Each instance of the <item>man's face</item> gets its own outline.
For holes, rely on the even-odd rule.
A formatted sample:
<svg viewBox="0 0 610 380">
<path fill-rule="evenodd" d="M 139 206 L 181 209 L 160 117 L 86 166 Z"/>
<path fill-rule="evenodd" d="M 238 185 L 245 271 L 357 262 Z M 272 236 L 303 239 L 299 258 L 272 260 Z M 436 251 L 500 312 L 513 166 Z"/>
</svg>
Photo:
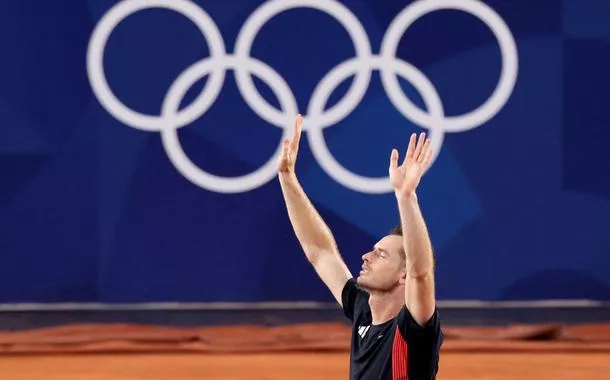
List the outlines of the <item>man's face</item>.
<svg viewBox="0 0 610 380">
<path fill-rule="evenodd" d="M 401 254 L 403 241 L 401 236 L 395 235 L 388 235 L 383 238 L 375 245 L 373 250 L 363 255 L 363 260 L 362 269 L 357 280 L 359 284 L 365 289 L 375 291 L 389 291 L 401 283 L 405 273 L 405 264 Z"/>
</svg>

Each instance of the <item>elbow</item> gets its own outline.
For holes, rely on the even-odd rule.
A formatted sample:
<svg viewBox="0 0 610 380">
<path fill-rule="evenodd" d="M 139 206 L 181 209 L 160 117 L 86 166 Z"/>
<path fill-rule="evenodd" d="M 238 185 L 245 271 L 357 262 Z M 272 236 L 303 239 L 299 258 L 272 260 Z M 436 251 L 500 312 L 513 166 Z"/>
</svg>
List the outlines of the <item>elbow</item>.
<svg viewBox="0 0 610 380">
<path fill-rule="evenodd" d="M 409 279 L 419 282 L 425 282 L 429 280 L 434 278 L 434 271 L 432 266 L 428 268 L 414 269 L 407 271 L 406 276 Z"/>
<path fill-rule="evenodd" d="M 319 259 L 319 253 L 305 249 L 305 255 L 309 263 L 315 266 Z"/>
<path fill-rule="evenodd" d="M 419 257 L 412 259 L 407 258 L 406 273 L 407 277 L 418 280 L 423 280 L 433 277 L 436 269 L 436 258 L 432 252 L 429 256 Z"/>
</svg>

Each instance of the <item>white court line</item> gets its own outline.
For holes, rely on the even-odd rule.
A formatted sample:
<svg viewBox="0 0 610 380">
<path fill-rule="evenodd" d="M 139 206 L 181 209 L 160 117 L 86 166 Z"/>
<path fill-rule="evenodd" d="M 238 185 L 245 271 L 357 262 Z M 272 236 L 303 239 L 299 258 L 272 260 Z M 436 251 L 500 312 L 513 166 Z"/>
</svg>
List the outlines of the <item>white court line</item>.
<svg viewBox="0 0 610 380">
<path fill-rule="evenodd" d="M 299 302 L 262 302 L 246 303 L 224 302 L 198 303 L 166 302 L 140 303 L 22 303 L 0 304 L 0 312 L 58 311 L 148 311 L 155 310 L 160 311 L 215 310 L 219 311 L 226 310 L 330 310 L 339 308 L 339 304 L 304 301 Z M 553 308 L 610 308 L 610 301 L 577 300 L 550 300 L 528 301 L 488 301 L 466 300 L 437 301 L 439 308 L 448 309 L 503 309 L 526 308 L 536 309 Z"/>
</svg>

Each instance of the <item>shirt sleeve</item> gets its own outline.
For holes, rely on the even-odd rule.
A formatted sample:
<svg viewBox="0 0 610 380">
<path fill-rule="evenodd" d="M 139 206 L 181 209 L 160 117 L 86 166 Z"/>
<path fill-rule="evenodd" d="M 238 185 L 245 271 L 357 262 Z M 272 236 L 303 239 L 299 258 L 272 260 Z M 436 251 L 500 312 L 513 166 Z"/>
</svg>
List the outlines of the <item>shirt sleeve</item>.
<svg viewBox="0 0 610 380">
<path fill-rule="evenodd" d="M 408 347 L 408 379 L 435 379 L 438 371 L 439 356 L 444 337 L 442 332 L 439 314 L 436 308 L 431 318 L 421 327 L 414 319 L 406 306 L 403 306 L 397 318 L 397 326 Z"/>
<path fill-rule="evenodd" d="M 426 341 L 434 342 L 441 338 L 442 340 L 442 334 L 439 314 L 436 308 L 431 318 L 422 326 L 421 326 L 416 322 L 406 306 L 403 306 L 398 315 L 398 327 L 403 337 L 408 343 L 412 343 Z"/>
<path fill-rule="evenodd" d="M 342 291 L 342 306 L 345 315 L 352 323 L 359 313 L 363 312 L 365 308 L 364 306 L 368 306 L 368 293 L 359 287 L 355 279 L 351 277 L 346 283 Z"/>
</svg>

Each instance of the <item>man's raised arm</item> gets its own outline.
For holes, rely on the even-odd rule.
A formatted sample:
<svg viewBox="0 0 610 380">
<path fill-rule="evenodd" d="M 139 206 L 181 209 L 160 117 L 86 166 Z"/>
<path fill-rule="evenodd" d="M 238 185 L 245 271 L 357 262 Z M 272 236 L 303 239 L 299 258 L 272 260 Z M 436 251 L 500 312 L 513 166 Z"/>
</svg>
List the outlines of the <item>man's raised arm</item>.
<svg viewBox="0 0 610 380">
<path fill-rule="evenodd" d="M 425 223 L 417 200 L 416 189 L 423 174 L 430 162 L 431 156 L 430 140 L 425 139 L 425 133 L 421 133 L 416 145 L 416 135 L 412 133 L 403 163 L 398 166 L 398 151 L 392 150 L 389 172 L 391 181 L 394 188 L 397 199 L 403 233 L 403 243 L 406 255 L 405 303 L 415 321 L 422 326 L 433 316 L 436 307 L 434 275 L 434 261 L 431 243 Z"/>
<path fill-rule="evenodd" d="M 285 140 L 279 166 L 279 178 L 288 213 L 292 226 L 309 262 L 313 265 L 317 273 L 329 289 L 337 301 L 341 304 L 341 295 L 344 285 L 352 276 L 341 257 L 332 233 L 304 192 L 295 174 L 295 163 L 298 152 L 300 137 L 302 129 L 302 118 L 299 114 L 295 121 L 295 131 L 291 140 Z"/>
</svg>

